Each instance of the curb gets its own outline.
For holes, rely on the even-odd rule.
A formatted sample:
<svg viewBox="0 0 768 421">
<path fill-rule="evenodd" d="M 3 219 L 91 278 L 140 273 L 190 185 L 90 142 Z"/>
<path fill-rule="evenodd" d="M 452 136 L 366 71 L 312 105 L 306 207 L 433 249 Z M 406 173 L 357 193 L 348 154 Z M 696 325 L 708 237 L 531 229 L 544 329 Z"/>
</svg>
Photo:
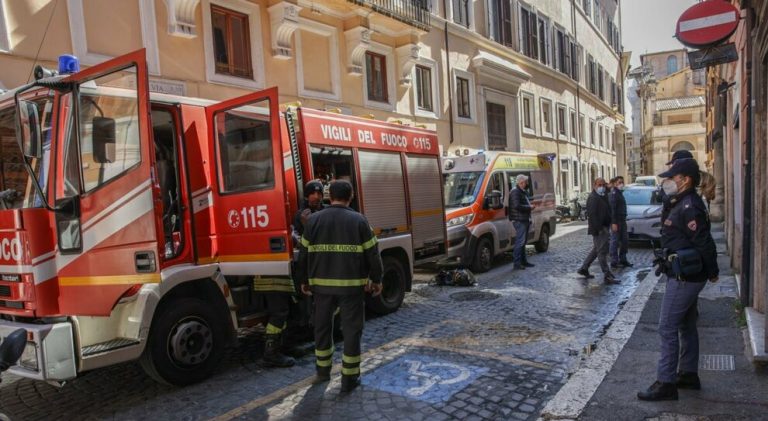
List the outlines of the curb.
<svg viewBox="0 0 768 421">
<path fill-rule="evenodd" d="M 568 381 L 549 402 L 541 412 L 539 420 L 552 420 L 577 419 L 584 409 L 605 377 L 609 373 L 623 348 L 632 335 L 644 309 L 659 279 L 649 273 L 642 280 L 625 305 L 614 319 L 609 329 L 597 345 L 596 349 L 591 355 L 571 377 Z"/>
</svg>

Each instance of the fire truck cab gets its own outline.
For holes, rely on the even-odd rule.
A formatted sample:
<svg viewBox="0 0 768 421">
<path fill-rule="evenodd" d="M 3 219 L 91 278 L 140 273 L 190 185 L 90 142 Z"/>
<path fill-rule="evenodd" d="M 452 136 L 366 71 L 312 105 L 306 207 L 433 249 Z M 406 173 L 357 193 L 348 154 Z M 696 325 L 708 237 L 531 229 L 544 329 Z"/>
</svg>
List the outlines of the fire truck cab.
<svg viewBox="0 0 768 421">
<path fill-rule="evenodd" d="M 384 293 L 368 306 L 379 314 L 397 310 L 411 284 L 414 263 L 441 258 L 447 249 L 437 137 L 430 131 L 300 108 L 280 113 L 276 88 L 222 102 L 150 93 L 143 49 L 66 76 L 41 77 L 34 83 L 0 95 L 0 338 L 21 327 L 28 331 L 28 345 L 19 363 L 9 371 L 25 377 L 62 383 L 85 371 L 135 359 L 159 382 L 184 385 L 202 380 L 213 373 L 226 345 L 236 341 L 236 330 L 263 322 L 266 296 L 253 291 L 253 277 L 290 277 L 294 243 L 291 237 L 291 219 L 300 204 L 303 183 L 312 179 L 349 179 L 355 187 L 357 209 L 366 214 L 380 240 L 380 250 L 385 266 Z"/>
</svg>

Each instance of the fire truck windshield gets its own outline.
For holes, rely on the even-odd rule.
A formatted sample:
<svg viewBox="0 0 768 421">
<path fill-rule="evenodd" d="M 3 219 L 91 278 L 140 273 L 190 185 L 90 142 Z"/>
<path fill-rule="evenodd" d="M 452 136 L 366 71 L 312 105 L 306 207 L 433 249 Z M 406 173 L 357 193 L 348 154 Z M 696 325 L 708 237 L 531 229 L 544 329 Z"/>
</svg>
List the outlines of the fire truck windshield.
<svg viewBox="0 0 768 421">
<path fill-rule="evenodd" d="M 444 174 L 444 199 L 446 208 L 453 208 L 469 206 L 474 202 L 483 178 L 484 172 L 459 172 Z"/>
<path fill-rule="evenodd" d="M 0 209 L 11 209 L 43 207 L 45 202 L 39 195 L 27 170 L 24 163 L 25 158 L 16 137 L 16 109 L 12 106 L 0 109 Z M 41 190 L 45 193 L 47 176 L 50 166 L 51 134 L 51 117 L 53 106 L 53 99 L 52 95 L 38 95 L 29 101 L 36 106 L 40 119 L 43 148 L 41 158 L 26 158 L 41 184 Z"/>
</svg>

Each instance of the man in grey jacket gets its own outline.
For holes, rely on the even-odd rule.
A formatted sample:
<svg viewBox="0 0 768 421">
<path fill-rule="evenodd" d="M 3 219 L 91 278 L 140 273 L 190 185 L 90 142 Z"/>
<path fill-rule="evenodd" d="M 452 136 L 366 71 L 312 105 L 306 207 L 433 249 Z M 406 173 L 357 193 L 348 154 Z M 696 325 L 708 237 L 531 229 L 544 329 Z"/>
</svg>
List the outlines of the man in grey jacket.
<svg viewBox="0 0 768 421">
<path fill-rule="evenodd" d="M 610 270 L 608 263 L 609 240 L 610 236 L 609 231 L 611 222 L 610 207 L 606 194 L 606 181 L 602 178 L 597 178 L 594 182 L 594 188 L 587 201 L 588 233 L 593 239 L 593 247 L 577 273 L 589 279 L 595 277 L 588 272 L 589 267 L 597 257 L 604 275 L 604 282 L 607 284 L 616 284 L 620 282 Z"/>
</svg>

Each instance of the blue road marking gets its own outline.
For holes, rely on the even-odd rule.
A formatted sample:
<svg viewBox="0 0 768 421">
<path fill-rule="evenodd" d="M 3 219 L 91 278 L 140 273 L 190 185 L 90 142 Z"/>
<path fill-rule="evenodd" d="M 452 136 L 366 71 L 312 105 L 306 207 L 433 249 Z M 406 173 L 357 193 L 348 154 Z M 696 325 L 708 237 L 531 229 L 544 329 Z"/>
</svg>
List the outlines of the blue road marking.
<svg viewBox="0 0 768 421">
<path fill-rule="evenodd" d="M 429 356 L 410 354 L 406 354 L 387 364 L 365 374 L 361 380 L 364 385 L 394 394 L 435 404 L 448 401 L 452 396 L 460 391 L 487 372 L 489 368 L 457 364 Z"/>
</svg>

